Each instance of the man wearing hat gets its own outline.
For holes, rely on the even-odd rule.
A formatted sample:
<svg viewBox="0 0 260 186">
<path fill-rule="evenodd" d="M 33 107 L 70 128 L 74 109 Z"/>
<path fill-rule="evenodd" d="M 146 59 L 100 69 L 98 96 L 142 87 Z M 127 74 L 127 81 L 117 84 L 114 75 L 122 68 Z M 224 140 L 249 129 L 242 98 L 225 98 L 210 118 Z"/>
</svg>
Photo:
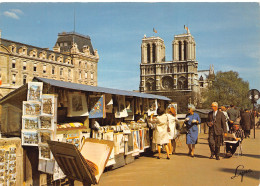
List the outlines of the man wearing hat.
<svg viewBox="0 0 260 186">
<path fill-rule="evenodd" d="M 239 128 L 239 122 L 237 121 L 235 122 L 234 122 L 232 127 L 231 130 L 231 134 L 227 134 L 225 137 L 226 149 L 226 157 L 228 158 L 232 157 L 232 156 L 236 151 L 236 150 L 239 145 L 239 143 L 241 143 L 244 137 L 244 133 L 242 129 Z M 233 143 L 236 141 L 237 141 L 237 143 Z"/>
</svg>

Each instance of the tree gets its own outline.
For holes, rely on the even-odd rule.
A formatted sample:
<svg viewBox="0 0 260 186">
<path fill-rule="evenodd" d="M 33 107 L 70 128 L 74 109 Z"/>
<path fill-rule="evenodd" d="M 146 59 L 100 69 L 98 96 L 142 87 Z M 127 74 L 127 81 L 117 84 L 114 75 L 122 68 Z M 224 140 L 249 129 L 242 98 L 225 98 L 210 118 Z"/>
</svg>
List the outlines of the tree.
<svg viewBox="0 0 260 186">
<path fill-rule="evenodd" d="M 204 108 L 208 108 L 211 104 L 212 102 L 216 101 L 220 105 L 228 105 L 233 104 L 238 107 L 243 108 L 247 108 L 251 107 L 251 104 L 247 94 L 248 94 L 249 88 L 249 83 L 241 78 L 239 76 L 238 72 L 231 71 L 225 72 L 218 71 L 216 75 L 214 80 L 212 84 L 209 88 L 202 96 L 204 99 L 203 106 Z"/>
</svg>

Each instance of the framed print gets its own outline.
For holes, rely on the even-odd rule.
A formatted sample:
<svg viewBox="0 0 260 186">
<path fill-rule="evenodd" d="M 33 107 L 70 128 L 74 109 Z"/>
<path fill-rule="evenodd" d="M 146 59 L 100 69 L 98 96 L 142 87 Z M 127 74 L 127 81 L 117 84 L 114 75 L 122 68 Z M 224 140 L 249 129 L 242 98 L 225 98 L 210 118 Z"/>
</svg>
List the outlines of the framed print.
<svg viewBox="0 0 260 186">
<path fill-rule="evenodd" d="M 51 116 L 39 116 L 38 119 L 38 128 L 41 129 L 53 130 L 54 132 L 54 118 Z"/>
<path fill-rule="evenodd" d="M 38 146 L 38 134 L 36 130 L 28 131 L 22 130 L 22 145 L 27 146 Z"/>
<path fill-rule="evenodd" d="M 29 82 L 28 85 L 27 100 L 28 101 L 41 101 L 42 94 L 43 84 L 42 82 Z"/>
<path fill-rule="evenodd" d="M 22 116 L 22 129 L 37 130 L 38 128 L 38 117 L 36 116 Z"/>
<path fill-rule="evenodd" d="M 157 99 L 151 99 L 147 102 L 149 103 L 148 116 L 152 115 L 150 114 L 157 115 L 157 110 L 158 106 L 157 103 Z"/>
<path fill-rule="evenodd" d="M 89 108 L 90 106 L 89 118 L 104 118 L 106 117 L 105 100 L 105 96 L 103 95 L 90 95 L 89 98 Z"/>
<path fill-rule="evenodd" d="M 72 92 L 74 93 L 69 93 L 68 96 L 69 101 L 68 102 L 68 117 L 81 116 L 88 116 L 89 114 L 87 105 L 86 96 L 84 93 L 76 92 Z"/>
<path fill-rule="evenodd" d="M 112 95 L 110 94 L 105 94 L 105 102 L 106 104 L 105 105 L 106 113 L 112 113 L 113 111 L 113 102 Z"/>
<path fill-rule="evenodd" d="M 41 102 L 33 101 L 23 101 L 23 115 L 28 115 L 39 116 L 41 112 Z"/>
<path fill-rule="evenodd" d="M 46 145 L 48 140 L 53 140 L 53 131 L 44 130 L 40 130 L 39 129 L 38 134 L 39 143 L 46 143 Z"/>
<path fill-rule="evenodd" d="M 42 100 L 41 115 L 54 116 L 55 112 L 55 95 L 53 94 L 43 94 L 42 96 Z"/>
<path fill-rule="evenodd" d="M 52 154 L 50 150 L 48 145 L 43 145 L 41 144 L 38 146 L 39 150 L 39 159 L 43 159 L 48 160 L 52 159 Z"/>
</svg>

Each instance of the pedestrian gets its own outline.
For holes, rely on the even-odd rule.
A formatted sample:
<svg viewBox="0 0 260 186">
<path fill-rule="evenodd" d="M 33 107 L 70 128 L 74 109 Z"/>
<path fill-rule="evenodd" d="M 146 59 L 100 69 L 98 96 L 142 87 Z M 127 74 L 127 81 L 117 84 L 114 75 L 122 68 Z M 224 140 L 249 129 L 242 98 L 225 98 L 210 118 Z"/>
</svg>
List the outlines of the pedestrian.
<svg viewBox="0 0 260 186">
<path fill-rule="evenodd" d="M 240 114 L 238 110 L 236 110 L 234 104 L 231 104 L 230 107 L 231 108 L 227 110 L 227 113 L 229 117 L 229 128 L 231 128 L 233 123 L 240 117 Z"/>
<path fill-rule="evenodd" d="M 227 113 L 226 108 L 225 106 L 221 106 L 221 110 L 224 115 L 226 119 L 226 125 L 227 133 L 229 130 L 229 124 L 228 126 L 229 117 Z"/>
<path fill-rule="evenodd" d="M 226 158 L 228 158 L 232 157 L 235 152 L 236 152 L 237 148 L 242 141 L 243 141 L 244 137 L 244 133 L 242 129 L 240 129 L 238 120 L 235 122 L 234 123 L 232 129 L 230 131 L 231 134 L 227 134 L 225 137 L 226 149 Z M 237 141 L 237 143 L 234 143 L 234 141 Z"/>
<path fill-rule="evenodd" d="M 168 118 L 164 110 L 160 107 L 158 107 L 157 112 L 157 116 L 155 116 L 152 114 L 148 122 L 150 126 L 151 125 L 152 125 L 154 129 L 153 134 L 153 138 L 152 142 L 156 144 L 157 145 L 158 153 L 158 157 L 156 158 L 160 159 L 161 157 L 161 152 L 162 146 L 164 146 L 166 150 L 167 154 L 167 159 L 170 159 L 168 146 L 169 140 L 167 129 L 169 126 Z"/>
<path fill-rule="evenodd" d="M 250 138 L 250 133 L 251 125 L 252 121 L 251 123 L 251 117 L 250 113 L 248 109 L 245 109 L 245 113 L 244 111 L 243 114 L 241 116 L 241 126 L 244 131 L 245 137 L 246 138 Z"/>
<path fill-rule="evenodd" d="M 208 115 L 208 121 L 207 123 L 209 127 L 209 136 L 208 140 L 211 153 L 210 159 L 213 159 L 215 154 L 216 158 L 216 160 L 220 160 L 219 156 L 220 154 L 220 147 L 223 143 L 223 133 L 227 133 L 226 128 L 226 119 L 223 113 L 219 111 L 218 110 L 218 104 L 217 102 L 213 102 L 211 106 L 212 110 Z"/>
<path fill-rule="evenodd" d="M 176 147 L 176 143 L 175 139 L 176 139 L 178 133 L 176 127 L 176 123 L 177 125 L 178 121 L 175 108 L 174 109 L 174 105 L 170 104 L 168 107 L 168 111 L 167 115 L 169 124 L 169 128 L 168 132 L 169 138 L 169 153 L 171 154 L 175 153 Z"/>
<path fill-rule="evenodd" d="M 198 129 L 197 124 L 201 123 L 201 120 L 198 114 L 193 112 L 195 111 L 195 105 L 189 105 L 188 108 L 189 113 L 186 116 L 185 123 L 187 127 L 188 131 L 188 133 L 186 135 L 186 143 L 189 149 L 188 155 L 191 155 L 189 156 L 194 157 L 195 144 L 197 144 L 198 138 Z"/>
</svg>

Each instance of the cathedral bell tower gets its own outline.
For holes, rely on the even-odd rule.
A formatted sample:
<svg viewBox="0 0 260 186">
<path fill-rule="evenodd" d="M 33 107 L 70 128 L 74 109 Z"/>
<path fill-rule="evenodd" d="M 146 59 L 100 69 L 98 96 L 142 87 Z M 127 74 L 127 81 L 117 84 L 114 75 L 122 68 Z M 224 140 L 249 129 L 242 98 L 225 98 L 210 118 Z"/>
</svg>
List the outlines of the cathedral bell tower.
<svg viewBox="0 0 260 186">
<path fill-rule="evenodd" d="M 140 92 L 147 92 L 159 90 L 160 85 L 159 84 L 159 80 L 157 77 L 156 68 L 156 64 L 160 63 L 165 61 L 165 49 L 164 40 L 159 37 L 148 37 L 148 39 L 145 35 L 142 40 L 141 49 L 141 54 L 140 75 Z"/>
</svg>

